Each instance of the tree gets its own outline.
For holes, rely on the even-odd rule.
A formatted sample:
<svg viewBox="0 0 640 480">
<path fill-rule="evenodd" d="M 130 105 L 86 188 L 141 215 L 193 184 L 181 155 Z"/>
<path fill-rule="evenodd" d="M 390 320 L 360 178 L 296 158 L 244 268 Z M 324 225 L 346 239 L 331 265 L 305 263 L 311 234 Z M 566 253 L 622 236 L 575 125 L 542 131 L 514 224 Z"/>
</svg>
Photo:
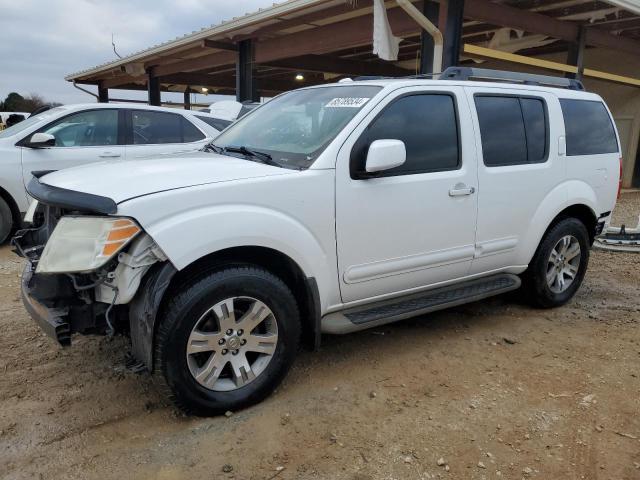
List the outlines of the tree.
<svg viewBox="0 0 640 480">
<path fill-rule="evenodd" d="M 59 103 L 51 102 L 46 102 L 40 94 L 32 93 L 26 97 L 23 97 L 19 94 L 11 91 L 3 102 L 0 102 L 0 111 L 8 111 L 25 112 L 30 113 L 45 105 L 56 106 L 60 105 Z"/>
<path fill-rule="evenodd" d="M 20 108 L 24 99 L 22 96 L 15 92 L 10 92 L 2 104 L 0 109 L 4 111 L 21 111 Z"/>
</svg>

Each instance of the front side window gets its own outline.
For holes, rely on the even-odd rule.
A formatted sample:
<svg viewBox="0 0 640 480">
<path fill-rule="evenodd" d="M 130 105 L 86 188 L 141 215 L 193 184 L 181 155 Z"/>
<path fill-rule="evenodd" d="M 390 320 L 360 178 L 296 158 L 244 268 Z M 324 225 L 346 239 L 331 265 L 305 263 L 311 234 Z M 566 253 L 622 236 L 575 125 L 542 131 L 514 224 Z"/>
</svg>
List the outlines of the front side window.
<svg viewBox="0 0 640 480">
<path fill-rule="evenodd" d="M 249 115 L 245 116 L 230 126 L 215 139 L 215 146 L 222 148 L 242 147 L 268 154 L 274 163 L 286 168 L 303 169 L 309 168 L 322 152 L 355 115 L 380 91 L 382 87 L 366 85 L 345 85 L 294 90 L 270 100 Z"/>
<path fill-rule="evenodd" d="M 403 165 L 386 171 L 377 176 L 390 176 L 442 171 L 457 169 L 460 164 L 460 159 L 457 115 L 453 96 L 448 94 L 416 94 L 399 98 L 384 109 L 371 123 L 353 147 L 351 155 L 351 166 L 352 178 L 358 178 L 365 170 L 366 156 L 372 141 L 384 139 L 396 139 L 404 142 L 406 151 L 406 160 Z"/>
<path fill-rule="evenodd" d="M 166 112 L 139 110 L 132 110 L 131 114 L 132 136 L 131 144 L 138 145 L 184 143 L 192 142 L 204 139 L 205 135 L 198 129 L 181 115 Z"/>
<path fill-rule="evenodd" d="M 112 109 L 101 109 L 79 112 L 62 118 L 40 130 L 40 132 L 55 136 L 55 147 L 81 147 L 118 145 L 118 110 Z"/>
<path fill-rule="evenodd" d="M 548 150 L 548 125 L 545 105 L 542 99 L 538 98 L 496 95 L 475 95 L 475 102 L 480 129 L 484 164 L 490 167 L 538 163 L 546 161 Z"/>
<path fill-rule="evenodd" d="M 618 145 L 612 121 L 603 103 L 599 101 L 561 99 L 560 102 L 565 124 L 567 155 L 587 155 L 613 153 L 618 153 Z"/>
</svg>

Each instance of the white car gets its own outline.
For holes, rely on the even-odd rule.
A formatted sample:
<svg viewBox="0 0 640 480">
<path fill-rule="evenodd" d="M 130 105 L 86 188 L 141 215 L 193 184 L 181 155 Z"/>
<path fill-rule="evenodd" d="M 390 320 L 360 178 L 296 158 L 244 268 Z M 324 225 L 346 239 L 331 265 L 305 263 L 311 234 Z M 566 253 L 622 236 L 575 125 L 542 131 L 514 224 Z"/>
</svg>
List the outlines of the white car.
<svg viewBox="0 0 640 480">
<path fill-rule="evenodd" d="M 129 327 L 133 352 L 143 367 L 162 375 L 177 405 L 194 414 L 215 414 L 246 406 L 265 398 L 282 380 L 293 361 L 301 338 L 318 347 L 321 333 L 344 334 L 521 288 L 534 305 L 547 308 L 566 304 L 583 281 L 593 239 L 608 223 L 619 191 L 620 145 L 610 112 L 600 97 L 582 90 L 580 82 L 558 78 L 454 68 L 437 81 L 412 78 L 357 81 L 305 88 L 280 95 L 226 129 L 207 150 L 182 157 L 86 166 L 50 174 L 31 181 L 28 192 L 39 201 L 29 212 L 33 227 L 19 232 L 13 241 L 17 251 L 29 260 L 22 279 L 23 302 L 33 318 L 64 346 L 70 343 L 72 333 L 109 332 Z M 503 83 L 467 80 L 495 76 Z"/>
<path fill-rule="evenodd" d="M 5 240 L 14 226 L 18 226 L 30 200 L 25 189 L 34 171 L 53 171 L 92 162 L 122 160 L 157 154 L 199 149 L 216 137 L 220 130 L 214 126 L 216 118 L 205 113 L 167 108 L 145 106 L 137 104 L 95 104 L 64 105 L 42 112 L 0 132 L 0 242 Z"/>
</svg>

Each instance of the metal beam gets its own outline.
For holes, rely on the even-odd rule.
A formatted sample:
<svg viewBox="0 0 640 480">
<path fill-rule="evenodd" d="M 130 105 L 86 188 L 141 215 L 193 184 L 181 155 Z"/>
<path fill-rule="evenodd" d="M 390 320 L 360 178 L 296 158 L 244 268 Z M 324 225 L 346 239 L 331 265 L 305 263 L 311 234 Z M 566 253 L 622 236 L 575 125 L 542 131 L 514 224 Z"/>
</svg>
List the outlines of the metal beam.
<svg viewBox="0 0 640 480">
<path fill-rule="evenodd" d="M 579 29 L 578 38 L 576 42 L 571 42 L 569 45 L 567 59 L 567 64 L 578 67 L 577 68 L 576 72 L 568 72 L 564 75 L 568 78 L 572 78 L 581 81 L 584 73 L 584 58 L 586 34 L 585 29 L 582 25 Z"/>
<path fill-rule="evenodd" d="M 469 44 L 464 44 L 464 53 L 471 56 L 482 58 L 486 58 L 522 64 L 544 69 L 560 72 L 569 72 L 576 73 L 578 67 L 556 62 L 519 55 Z M 640 79 L 636 78 L 623 76 L 586 68 L 584 71 L 584 76 L 629 86 L 640 87 Z"/>
<path fill-rule="evenodd" d="M 99 82 L 98 87 L 98 102 L 101 103 L 108 103 L 109 101 L 108 88 L 106 88 L 103 84 L 103 82 Z"/>
<path fill-rule="evenodd" d="M 420 37 L 420 73 L 423 74 L 433 73 L 433 67 L 434 45 L 433 37 L 423 30 Z M 439 20 L 440 10 L 440 4 L 434 1 L 428 0 L 424 0 L 423 5 L 422 12 L 429 21 L 440 28 Z"/>
<path fill-rule="evenodd" d="M 458 65 L 459 61 L 462 33 L 465 0 L 448 0 L 446 8 L 446 21 L 444 29 L 444 45 L 442 71 L 449 67 Z"/>
<path fill-rule="evenodd" d="M 408 74 L 408 71 L 391 63 L 373 62 L 358 60 L 345 59 L 328 55 L 303 55 L 301 56 L 271 61 L 262 65 L 296 71 L 300 71 L 354 75 L 371 75 L 394 76 L 403 76 Z"/>
<path fill-rule="evenodd" d="M 149 105 L 160 106 L 161 104 L 160 82 L 153 69 L 147 70 L 147 79 L 148 101 Z"/>
<path fill-rule="evenodd" d="M 307 54 L 321 54 L 354 47 L 372 44 L 373 22 L 370 14 L 350 19 L 270 39 L 258 41 L 255 46 L 255 63 L 266 63 L 275 60 Z M 400 8 L 388 8 L 387 14 L 394 35 L 403 37 L 412 34 L 419 34 L 420 26 Z"/>
<path fill-rule="evenodd" d="M 238 47 L 236 44 L 206 39 L 202 41 L 202 48 L 211 48 L 225 50 L 234 51 L 238 51 Z"/>
<path fill-rule="evenodd" d="M 191 100 L 190 95 L 191 91 L 189 86 L 188 85 L 185 89 L 184 94 L 183 101 L 184 99 L 184 109 L 186 110 L 190 110 L 191 108 Z"/>
<path fill-rule="evenodd" d="M 236 83 L 235 78 L 228 74 L 214 75 L 210 75 L 198 73 L 181 73 L 160 77 L 159 80 L 162 84 L 169 85 L 178 85 L 207 86 L 210 90 L 227 89 L 232 89 L 235 93 Z M 260 91 L 280 92 L 317 84 L 322 82 L 308 80 L 303 82 L 297 82 L 293 80 L 288 80 L 264 78 L 260 78 Z"/>
<path fill-rule="evenodd" d="M 239 42 L 236 63 L 236 98 L 238 102 L 249 101 L 259 101 L 254 74 L 254 51 L 253 44 L 254 40 L 249 39 Z"/>
<path fill-rule="evenodd" d="M 547 35 L 551 37 L 571 41 L 576 41 L 578 33 L 578 26 L 573 23 L 560 21 L 538 13 L 531 12 L 501 4 L 491 2 L 487 0 L 466 0 L 465 7 L 465 17 L 466 17 L 496 25 L 505 26 L 526 31 L 532 33 L 538 33 Z"/>
<path fill-rule="evenodd" d="M 236 60 L 236 53 L 234 52 L 223 51 L 207 55 L 158 66 L 154 67 L 157 75 L 160 76 L 168 75 L 181 72 L 196 71 L 221 65 L 234 64 Z"/>
</svg>

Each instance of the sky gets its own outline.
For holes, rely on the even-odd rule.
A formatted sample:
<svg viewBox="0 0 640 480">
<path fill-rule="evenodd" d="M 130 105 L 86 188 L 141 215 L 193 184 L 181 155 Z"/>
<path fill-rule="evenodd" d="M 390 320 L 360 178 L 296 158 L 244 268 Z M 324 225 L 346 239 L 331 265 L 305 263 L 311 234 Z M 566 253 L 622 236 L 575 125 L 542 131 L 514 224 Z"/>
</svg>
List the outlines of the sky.
<svg viewBox="0 0 640 480">
<path fill-rule="evenodd" d="M 124 56 L 225 20 L 272 5 L 273 0 L 44 0 L 0 0 L 0 101 L 13 91 L 23 95 L 37 93 L 49 101 L 64 103 L 94 102 L 95 98 L 74 88 L 72 84 L 63 80 L 66 75 L 117 59 L 111 44 L 113 34 L 118 53 Z M 120 98 L 146 98 L 144 93 L 121 90 L 109 95 Z M 163 100 L 182 101 L 182 95 L 162 93 Z M 205 95 L 197 95 L 196 102 L 208 103 Z"/>
</svg>

